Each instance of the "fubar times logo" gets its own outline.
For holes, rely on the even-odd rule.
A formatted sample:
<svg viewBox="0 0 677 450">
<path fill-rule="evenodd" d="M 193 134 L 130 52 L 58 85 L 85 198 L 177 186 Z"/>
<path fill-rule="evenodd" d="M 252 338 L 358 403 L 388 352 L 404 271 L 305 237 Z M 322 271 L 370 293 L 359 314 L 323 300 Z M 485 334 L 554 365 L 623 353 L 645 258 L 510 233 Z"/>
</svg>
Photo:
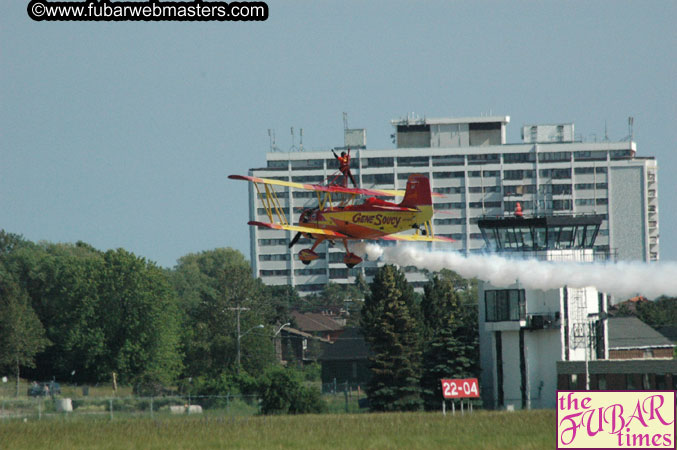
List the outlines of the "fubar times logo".
<svg viewBox="0 0 677 450">
<path fill-rule="evenodd" d="M 675 449 L 676 437 L 675 411 L 676 391 L 557 391 L 557 449 L 617 449 L 634 448 L 657 449 Z"/>
</svg>

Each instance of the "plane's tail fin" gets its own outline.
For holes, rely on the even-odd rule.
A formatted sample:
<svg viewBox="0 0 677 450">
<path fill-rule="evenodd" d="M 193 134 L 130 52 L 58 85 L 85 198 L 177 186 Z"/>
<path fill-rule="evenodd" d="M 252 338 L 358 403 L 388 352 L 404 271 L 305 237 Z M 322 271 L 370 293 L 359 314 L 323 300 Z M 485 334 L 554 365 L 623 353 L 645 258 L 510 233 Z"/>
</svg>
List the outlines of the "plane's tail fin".
<svg viewBox="0 0 677 450">
<path fill-rule="evenodd" d="M 419 174 L 413 174 L 409 176 L 406 187 L 405 195 L 400 205 L 404 207 L 411 207 L 432 206 L 432 199 L 430 185 L 428 178 L 426 176 Z"/>
</svg>

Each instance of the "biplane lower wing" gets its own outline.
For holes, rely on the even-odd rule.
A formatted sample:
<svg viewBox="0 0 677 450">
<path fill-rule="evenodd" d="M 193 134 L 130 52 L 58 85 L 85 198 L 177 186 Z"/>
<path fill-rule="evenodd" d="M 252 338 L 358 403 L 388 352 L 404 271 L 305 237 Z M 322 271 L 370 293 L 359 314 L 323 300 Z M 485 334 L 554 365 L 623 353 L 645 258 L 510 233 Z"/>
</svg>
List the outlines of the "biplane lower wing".
<svg viewBox="0 0 677 450">
<path fill-rule="evenodd" d="M 302 233 L 314 234 L 318 234 L 336 237 L 339 238 L 348 238 L 348 236 L 344 234 L 335 231 L 324 229 L 315 228 L 291 225 L 287 225 L 254 221 L 249 221 L 248 223 L 249 225 L 262 227 L 273 229 L 294 231 Z"/>
<path fill-rule="evenodd" d="M 378 238 L 383 240 L 402 241 L 407 241 L 430 242 L 455 242 L 455 240 L 450 238 L 439 236 L 408 235 L 389 235 Z"/>
</svg>

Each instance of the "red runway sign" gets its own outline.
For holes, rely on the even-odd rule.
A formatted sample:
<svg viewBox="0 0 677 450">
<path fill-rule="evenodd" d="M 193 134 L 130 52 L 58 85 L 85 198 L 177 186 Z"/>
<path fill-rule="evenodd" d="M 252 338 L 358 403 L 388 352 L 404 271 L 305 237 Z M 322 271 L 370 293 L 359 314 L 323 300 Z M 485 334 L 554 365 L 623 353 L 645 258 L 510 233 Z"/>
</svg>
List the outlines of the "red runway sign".
<svg viewBox="0 0 677 450">
<path fill-rule="evenodd" d="M 445 399 L 462 398 L 479 398 L 478 380 L 474 377 L 469 379 L 441 379 L 443 395 Z"/>
</svg>

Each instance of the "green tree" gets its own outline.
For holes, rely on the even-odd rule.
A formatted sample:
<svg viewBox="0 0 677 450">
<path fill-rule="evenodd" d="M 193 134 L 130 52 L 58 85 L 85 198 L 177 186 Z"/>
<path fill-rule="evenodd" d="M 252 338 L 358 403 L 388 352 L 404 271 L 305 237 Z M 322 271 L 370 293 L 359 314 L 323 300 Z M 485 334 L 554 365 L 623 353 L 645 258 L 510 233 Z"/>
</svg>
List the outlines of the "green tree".
<svg viewBox="0 0 677 450">
<path fill-rule="evenodd" d="M 656 327 L 677 324 L 677 298 L 663 296 L 653 301 L 642 302 L 637 304 L 637 316 L 643 321 L 653 327 Z"/>
<path fill-rule="evenodd" d="M 267 292 L 266 294 L 272 301 L 271 305 L 274 309 L 274 314 L 273 321 L 276 323 L 283 324 L 291 321 L 291 311 L 303 302 L 298 292 L 293 286 L 287 285 L 269 285 L 265 287 Z"/>
<path fill-rule="evenodd" d="M 259 373 L 275 360 L 271 330 L 278 314 L 271 292 L 260 280 L 253 277 L 248 263 L 241 253 L 228 247 L 187 255 L 180 258 L 171 278 L 179 297 L 184 320 L 182 340 L 185 357 L 185 376 L 196 377 L 202 375 L 216 376 L 225 371 L 235 371 L 237 367 L 237 309 L 240 308 L 241 359 L 243 369 L 251 373 Z M 268 330 L 260 330 L 255 327 L 261 324 L 270 326 Z"/>
<path fill-rule="evenodd" d="M 44 329 L 30 304 L 30 300 L 27 294 L 18 285 L 0 262 L 0 366 L 13 368 L 16 375 L 16 397 L 19 393 L 20 367 L 35 367 L 35 355 L 44 349 L 50 343 L 45 337 Z"/>
<path fill-rule="evenodd" d="M 424 297 L 422 303 L 424 323 L 424 334 L 426 341 L 423 356 L 423 374 L 421 379 L 422 395 L 426 410 L 439 409 L 442 397 L 440 379 L 445 378 L 464 378 L 476 376 L 479 368 L 476 327 L 477 316 L 473 312 L 473 303 L 459 293 L 466 289 L 458 289 L 459 284 L 455 277 L 443 274 L 433 276 L 428 284 L 424 285 Z"/>
<path fill-rule="evenodd" d="M 100 364 L 105 369 L 118 372 L 122 381 L 154 381 L 166 384 L 172 382 L 181 370 L 181 356 L 179 352 L 179 326 L 177 301 L 162 269 L 124 250 L 119 249 L 114 251 L 110 250 L 104 254 L 104 272 L 100 287 L 102 308 L 99 316 L 101 327 L 106 338 L 106 354 Z"/>
<path fill-rule="evenodd" d="M 4 254 L 2 258 L 30 297 L 32 305 L 39 319 L 44 325 L 47 337 L 54 344 L 36 356 L 37 366 L 34 376 L 47 379 L 53 377 L 84 382 L 95 382 L 109 380 L 113 371 L 117 372 L 122 382 L 131 382 L 142 377 L 168 384 L 177 374 L 181 362 L 178 350 L 178 313 L 175 296 L 163 271 L 156 266 L 121 249 L 103 253 L 84 243 L 79 242 L 75 244 L 25 243 Z"/>
<path fill-rule="evenodd" d="M 421 357 L 420 340 L 418 332 L 419 325 L 415 319 L 418 315 L 413 289 L 407 282 L 403 273 L 394 266 L 387 265 L 379 269 L 370 287 L 371 294 L 366 297 L 362 312 L 362 329 L 373 353 L 370 362 L 371 377 L 367 389 L 371 409 L 378 411 L 411 411 L 420 409 L 421 403 L 419 382 Z"/>
</svg>

